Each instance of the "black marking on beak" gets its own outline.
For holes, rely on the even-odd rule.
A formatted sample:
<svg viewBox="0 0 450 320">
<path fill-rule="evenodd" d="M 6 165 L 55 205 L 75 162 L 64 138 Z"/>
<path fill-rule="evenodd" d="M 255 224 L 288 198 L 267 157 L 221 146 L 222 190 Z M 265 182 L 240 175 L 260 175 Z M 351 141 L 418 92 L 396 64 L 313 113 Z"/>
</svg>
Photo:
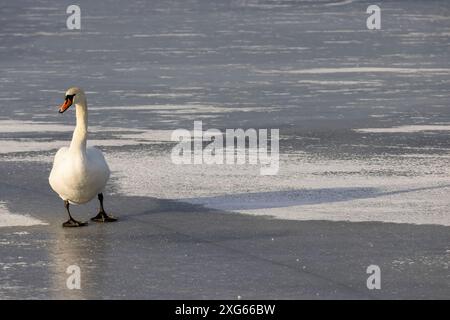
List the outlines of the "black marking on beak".
<svg viewBox="0 0 450 320">
<path fill-rule="evenodd" d="M 66 95 L 64 103 L 60 106 L 59 111 L 59 113 L 63 113 L 71 106 L 73 102 L 73 98 L 75 95 L 75 94 L 73 95 Z"/>
</svg>

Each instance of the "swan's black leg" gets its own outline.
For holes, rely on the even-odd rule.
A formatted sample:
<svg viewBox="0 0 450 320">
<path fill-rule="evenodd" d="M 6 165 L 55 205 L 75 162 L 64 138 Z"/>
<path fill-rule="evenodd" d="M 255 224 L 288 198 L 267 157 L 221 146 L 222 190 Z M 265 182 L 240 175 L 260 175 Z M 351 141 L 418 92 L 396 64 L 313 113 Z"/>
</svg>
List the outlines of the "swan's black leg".
<svg viewBox="0 0 450 320">
<path fill-rule="evenodd" d="M 74 219 L 71 215 L 69 208 L 69 201 L 65 200 L 64 203 L 64 205 L 66 209 L 69 216 L 69 220 L 63 223 L 63 227 L 77 227 L 86 226 L 89 224 L 86 222 L 80 222 Z"/>
<path fill-rule="evenodd" d="M 114 218 L 114 217 L 107 214 L 104 209 L 103 204 L 103 194 L 102 193 L 98 194 L 98 199 L 100 203 L 100 207 L 99 212 L 97 215 L 90 220 L 97 222 L 113 222 L 117 221 L 117 218 Z"/>
</svg>

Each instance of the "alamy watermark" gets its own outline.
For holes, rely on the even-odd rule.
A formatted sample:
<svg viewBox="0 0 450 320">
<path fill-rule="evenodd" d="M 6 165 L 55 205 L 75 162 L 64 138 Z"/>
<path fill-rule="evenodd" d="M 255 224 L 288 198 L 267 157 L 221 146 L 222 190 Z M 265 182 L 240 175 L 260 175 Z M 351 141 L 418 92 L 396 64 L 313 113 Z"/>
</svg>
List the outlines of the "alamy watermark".
<svg viewBox="0 0 450 320">
<path fill-rule="evenodd" d="M 217 129 L 209 129 L 203 132 L 203 126 L 202 121 L 194 121 L 194 128 L 193 132 L 185 129 L 179 129 L 172 131 L 171 140 L 179 143 L 172 149 L 171 159 L 174 164 L 225 164 L 229 165 L 242 164 L 260 165 L 260 175 L 276 175 L 279 170 L 279 129 L 259 129 L 227 129 L 223 132 Z M 270 154 L 269 151 L 269 140 L 270 142 Z"/>
<path fill-rule="evenodd" d="M 81 10 L 79 6 L 77 5 L 69 5 L 66 10 L 66 13 L 71 15 L 67 17 L 66 24 L 66 25 L 69 30 L 80 30 L 81 28 Z"/>
<path fill-rule="evenodd" d="M 371 275 L 367 278 L 366 285 L 369 290 L 377 289 L 381 289 L 381 270 L 379 266 L 377 265 L 369 265 L 366 270 L 366 273 Z"/>
<path fill-rule="evenodd" d="M 366 25 L 369 30 L 377 30 L 381 29 L 381 10 L 379 6 L 375 5 L 371 5 L 367 7 L 366 13 L 371 14 L 367 19 L 366 21 Z"/>
<path fill-rule="evenodd" d="M 77 265 L 71 265 L 67 267 L 66 272 L 69 276 L 66 281 L 66 285 L 69 290 L 73 290 L 75 289 L 80 290 L 81 288 L 81 270 L 79 266 Z"/>
</svg>

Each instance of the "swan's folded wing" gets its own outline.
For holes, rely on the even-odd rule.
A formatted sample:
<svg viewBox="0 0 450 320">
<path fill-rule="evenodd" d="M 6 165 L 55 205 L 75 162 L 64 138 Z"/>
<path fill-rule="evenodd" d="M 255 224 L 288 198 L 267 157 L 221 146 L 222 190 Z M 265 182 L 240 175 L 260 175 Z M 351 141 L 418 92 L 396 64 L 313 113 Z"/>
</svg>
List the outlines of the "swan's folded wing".
<svg viewBox="0 0 450 320">
<path fill-rule="evenodd" d="M 63 162 L 67 155 L 69 148 L 67 147 L 63 147 L 59 149 L 55 155 L 53 163 L 53 168 L 57 167 L 59 165 Z"/>
<path fill-rule="evenodd" d="M 104 157 L 102 152 L 98 149 L 94 147 L 91 147 L 87 148 L 86 152 L 88 159 L 88 163 L 90 163 L 90 167 L 95 171 L 96 171 L 107 180 L 109 179 L 110 174 L 110 170 L 108 165 Z"/>
</svg>

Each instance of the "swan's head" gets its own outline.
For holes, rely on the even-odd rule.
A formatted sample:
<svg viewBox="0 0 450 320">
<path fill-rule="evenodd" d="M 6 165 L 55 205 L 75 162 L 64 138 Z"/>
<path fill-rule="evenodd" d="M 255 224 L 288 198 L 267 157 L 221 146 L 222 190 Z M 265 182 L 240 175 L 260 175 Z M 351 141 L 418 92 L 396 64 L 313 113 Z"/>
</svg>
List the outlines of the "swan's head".
<svg viewBox="0 0 450 320">
<path fill-rule="evenodd" d="M 76 104 L 80 102 L 85 102 L 86 100 L 85 95 L 83 90 L 77 87 L 71 87 L 66 91 L 65 95 L 65 99 L 63 103 L 59 108 L 59 113 L 64 113 L 72 104 Z"/>
</svg>

